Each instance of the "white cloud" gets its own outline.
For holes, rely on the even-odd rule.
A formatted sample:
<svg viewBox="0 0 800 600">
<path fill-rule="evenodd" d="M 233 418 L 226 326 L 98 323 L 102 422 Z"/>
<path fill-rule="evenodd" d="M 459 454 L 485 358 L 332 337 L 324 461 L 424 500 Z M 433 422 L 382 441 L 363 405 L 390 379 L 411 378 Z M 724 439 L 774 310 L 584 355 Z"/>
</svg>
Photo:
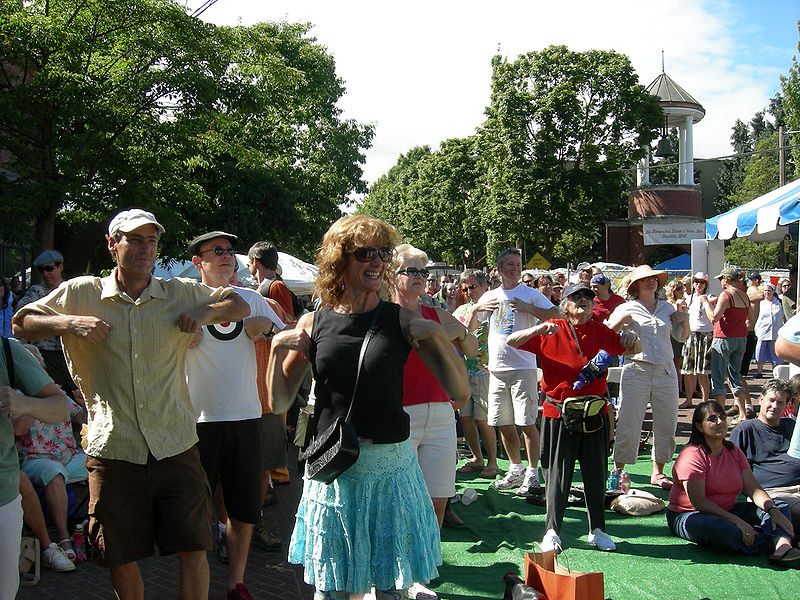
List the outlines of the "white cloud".
<svg viewBox="0 0 800 600">
<path fill-rule="evenodd" d="M 765 48 L 765 52 L 741 52 L 741 36 L 747 33 L 735 19 L 735 6 L 728 2 L 709 3 L 698 0 L 681 0 L 668 3 L 633 1 L 601 2 L 580 0 L 567 3 L 500 1 L 492 3 L 474 1 L 408 0 L 402 3 L 307 0 L 221 0 L 204 14 L 204 18 L 222 24 L 249 24 L 263 20 L 309 21 L 315 25 L 311 32 L 335 56 L 338 74 L 346 81 L 347 93 L 340 103 L 347 117 L 377 125 L 373 146 L 367 153 L 366 178 L 371 182 L 389 169 L 400 154 L 419 144 L 435 146 L 444 139 L 469 135 L 482 122 L 490 91 L 490 59 L 498 50 L 509 58 L 553 44 L 564 44 L 575 50 L 612 49 L 628 55 L 644 86 L 661 72 L 661 50 L 666 53 L 666 72 L 704 106 L 707 116 L 694 129 L 695 156 L 706 157 L 729 154 L 730 129 L 737 118 L 748 120 L 756 111 L 763 109 L 778 87 L 780 71 L 771 61 L 780 48 Z M 735 56 L 747 56 L 747 63 L 735 62 Z"/>
</svg>

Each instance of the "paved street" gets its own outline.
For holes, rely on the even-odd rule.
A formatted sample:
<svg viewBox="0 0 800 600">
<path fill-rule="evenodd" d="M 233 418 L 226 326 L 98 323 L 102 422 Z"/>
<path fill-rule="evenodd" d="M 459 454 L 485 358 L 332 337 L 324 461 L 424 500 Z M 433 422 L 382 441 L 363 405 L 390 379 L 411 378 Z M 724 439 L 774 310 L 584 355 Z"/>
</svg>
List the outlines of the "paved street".
<svg viewBox="0 0 800 600">
<path fill-rule="evenodd" d="M 313 588 L 302 582 L 302 568 L 286 563 L 286 551 L 294 520 L 294 516 L 302 488 L 302 481 L 294 473 L 292 482 L 274 487 L 279 502 L 264 508 L 265 523 L 286 542 L 280 552 L 265 552 L 253 546 L 250 553 L 245 578 L 246 585 L 256 600 L 310 600 L 313 596 Z M 107 569 L 90 562 L 79 564 L 75 572 L 64 574 L 56 573 L 42 569 L 41 580 L 37 587 L 21 588 L 16 600 L 112 599 L 114 596 Z M 145 598 L 155 600 L 178 598 L 178 562 L 176 556 L 161 557 L 155 556 L 141 562 L 140 566 L 145 585 Z M 211 573 L 210 600 L 225 600 L 227 585 L 227 567 L 220 563 L 213 551 L 208 556 Z"/>
</svg>

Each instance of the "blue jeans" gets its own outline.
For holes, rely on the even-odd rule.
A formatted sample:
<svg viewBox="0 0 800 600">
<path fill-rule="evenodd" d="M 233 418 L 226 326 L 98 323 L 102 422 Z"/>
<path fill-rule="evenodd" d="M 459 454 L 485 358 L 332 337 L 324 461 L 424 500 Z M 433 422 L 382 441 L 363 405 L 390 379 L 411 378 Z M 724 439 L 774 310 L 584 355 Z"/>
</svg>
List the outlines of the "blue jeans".
<svg viewBox="0 0 800 600">
<path fill-rule="evenodd" d="M 711 367 L 711 396 L 724 395 L 727 390 L 725 383 L 726 376 L 730 383 L 733 394 L 741 394 L 744 390 L 741 384 L 740 375 L 741 365 L 747 338 L 714 338 L 712 344 Z"/>
<path fill-rule="evenodd" d="M 743 544 L 741 531 L 737 526 L 719 517 L 703 514 L 698 511 L 678 512 L 667 510 L 666 516 L 669 527 L 674 535 L 701 545 L 748 554 L 763 554 L 771 552 L 775 548 L 771 537 L 779 536 L 791 539 L 788 534 L 774 525 L 770 516 L 750 502 L 737 502 L 729 512 L 740 518 L 754 527 L 756 534 L 754 543 L 750 546 Z M 791 523 L 791 513 L 789 507 L 781 500 L 774 500 L 775 505 Z"/>
</svg>

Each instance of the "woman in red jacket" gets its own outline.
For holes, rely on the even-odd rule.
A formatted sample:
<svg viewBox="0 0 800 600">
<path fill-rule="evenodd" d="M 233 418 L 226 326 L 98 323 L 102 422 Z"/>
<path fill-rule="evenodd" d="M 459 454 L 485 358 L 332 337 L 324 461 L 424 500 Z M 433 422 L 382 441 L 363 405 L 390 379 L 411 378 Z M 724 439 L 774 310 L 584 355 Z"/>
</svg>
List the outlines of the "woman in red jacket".
<svg viewBox="0 0 800 600">
<path fill-rule="evenodd" d="M 582 282 L 566 287 L 560 307 L 566 318 L 551 320 L 512 334 L 507 341 L 508 345 L 535 353 L 543 372 L 541 386 L 546 398 L 543 409 L 541 465 L 546 478 L 546 533 L 541 543 L 543 550 L 561 549 L 562 545 L 558 534 L 563 520 L 576 460 L 580 463 L 589 520 L 589 532 L 588 541 L 600 550 L 613 551 L 617 548 L 605 531 L 604 502 L 608 452 L 608 424 L 607 407 L 604 402 L 594 430 L 589 432 L 570 431 L 561 416 L 563 402 L 568 398 L 579 396 L 602 397 L 606 390 L 606 377 L 605 372 L 576 391 L 572 388 L 585 366 L 603 349 L 613 356 L 625 353 L 627 347 L 634 344 L 637 335 L 633 332 L 617 333 L 592 317 L 595 293 Z"/>
</svg>

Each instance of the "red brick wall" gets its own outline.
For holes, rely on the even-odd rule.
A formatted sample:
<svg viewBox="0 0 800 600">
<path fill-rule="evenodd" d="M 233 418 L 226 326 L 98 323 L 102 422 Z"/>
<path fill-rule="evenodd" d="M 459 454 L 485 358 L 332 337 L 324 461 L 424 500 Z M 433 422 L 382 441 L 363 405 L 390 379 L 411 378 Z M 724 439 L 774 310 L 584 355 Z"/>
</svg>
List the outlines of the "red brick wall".
<svg viewBox="0 0 800 600">
<path fill-rule="evenodd" d="M 702 196 L 699 188 L 695 186 L 653 186 L 630 191 L 628 198 L 629 202 L 628 215 L 629 219 L 660 215 L 681 215 L 702 218 Z"/>
</svg>

